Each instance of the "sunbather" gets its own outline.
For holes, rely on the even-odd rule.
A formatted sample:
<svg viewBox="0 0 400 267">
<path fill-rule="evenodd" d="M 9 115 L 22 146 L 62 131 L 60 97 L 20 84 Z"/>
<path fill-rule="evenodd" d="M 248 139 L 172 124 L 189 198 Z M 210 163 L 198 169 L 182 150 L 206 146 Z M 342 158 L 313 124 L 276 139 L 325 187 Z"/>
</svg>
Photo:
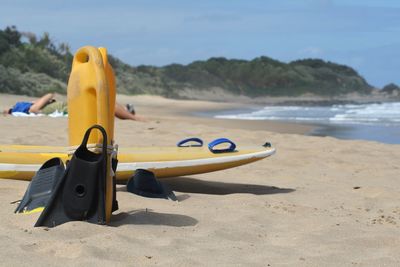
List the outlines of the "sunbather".
<svg viewBox="0 0 400 267">
<path fill-rule="evenodd" d="M 54 93 L 50 93 L 43 96 L 36 101 L 28 102 L 18 102 L 11 108 L 3 111 L 3 114 L 11 114 L 15 112 L 20 112 L 28 114 L 32 113 L 35 114 L 43 113 L 48 114 L 53 112 L 57 109 L 60 112 L 67 112 L 67 106 L 64 102 L 57 103 L 54 97 Z M 131 104 L 124 106 L 116 102 L 115 111 L 115 116 L 120 119 L 125 120 L 125 119 L 132 120 L 143 121 L 143 118 L 137 116 Z"/>
</svg>

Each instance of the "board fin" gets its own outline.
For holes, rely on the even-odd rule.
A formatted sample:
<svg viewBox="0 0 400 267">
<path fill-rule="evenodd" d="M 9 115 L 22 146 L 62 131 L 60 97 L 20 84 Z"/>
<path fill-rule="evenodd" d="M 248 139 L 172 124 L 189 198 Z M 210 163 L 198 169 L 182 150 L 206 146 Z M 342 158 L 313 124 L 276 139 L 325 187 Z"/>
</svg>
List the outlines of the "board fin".
<svg viewBox="0 0 400 267">
<path fill-rule="evenodd" d="M 50 200 L 35 225 L 35 227 L 42 226 L 53 227 L 71 221 L 85 221 L 93 223 L 102 224 L 106 224 L 105 203 L 105 185 L 107 173 L 107 135 L 103 127 L 98 125 L 94 125 L 87 130 L 83 139 L 82 143 L 75 152 L 68 164 L 65 172 L 62 178 L 58 184 Z M 99 129 L 103 136 L 103 145 L 101 154 L 97 154 L 87 149 L 87 142 L 92 129 Z"/>
<path fill-rule="evenodd" d="M 36 173 L 29 184 L 27 189 L 21 201 L 15 211 L 15 213 L 31 213 L 41 211 L 47 204 L 56 186 L 63 175 L 65 170 L 64 164 L 60 158 L 52 158 L 45 162 Z"/>
<path fill-rule="evenodd" d="M 173 191 L 156 179 L 156 177 L 153 172 L 143 169 L 137 169 L 132 177 L 128 180 L 127 185 L 127 191 L 132 193 L 143 197 L 154 198 L 160 198 L 169 199 L 174 201 L 178 201 Z"/>
</svg>

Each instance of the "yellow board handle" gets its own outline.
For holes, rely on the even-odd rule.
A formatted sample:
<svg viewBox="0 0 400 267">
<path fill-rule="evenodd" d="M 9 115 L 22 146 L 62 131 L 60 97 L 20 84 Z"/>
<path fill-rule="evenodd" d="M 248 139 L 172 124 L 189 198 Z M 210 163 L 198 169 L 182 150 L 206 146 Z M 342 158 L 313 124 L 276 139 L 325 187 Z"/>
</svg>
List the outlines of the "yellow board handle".
<svg viewBox="0 0 400 267">
<path fill-rule="evenodd" d="M 98 124 L 105 128 L 109 136 L 110 144 L 113 137 L 114 119 L 109 118 L 114 115 L 115 105 L 115 80 L 109 82 L 106 75 L 107 69 L 112 72 L 111 66 L 105 68 L 103 56 L 97 47 L 86 46 L 79 49 L 74 56 L 70 78 L 69 79 L 67 91 L 69 124 L 69 145 L 74 146 L 79 145 L 86 130 L 94 124 Z M 101 143 L 101 135 L 94 131 L 89 138 L 89 143 Z M 110 82 L 114 87 L 113 91 L 114 97 L 111 96 L 112 93 L 109 87 Z M 110 81 L 114 78 L 110 76 Z"/>
</svg>

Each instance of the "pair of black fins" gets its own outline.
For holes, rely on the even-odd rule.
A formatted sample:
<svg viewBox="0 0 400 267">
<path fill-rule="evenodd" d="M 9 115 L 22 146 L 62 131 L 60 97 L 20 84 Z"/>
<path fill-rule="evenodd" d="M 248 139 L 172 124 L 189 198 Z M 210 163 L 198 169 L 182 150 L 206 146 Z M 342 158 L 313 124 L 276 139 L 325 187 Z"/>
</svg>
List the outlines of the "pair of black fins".
<svg viewBox="0 0 400 267">
<path fill-rule="evenodd" d="M 87 221 L 93 223 L 102 224 L 106 224 L 105 206 L 105 202 L 107 167 L 107 134 L 103 127 L 95 125 L 86 130 L 82 143 L 77 149 L 68 163 L 66 170 L 61 158 L 53 158 L 44 163 L 32 179 L 24 196 L 15 212 L 32 212 L 45 207 L 34 227 L 42 226 L 53 227 L 69 221 Z M 174 193 L 158 181 L 152 172 L 145 170 L 139 169 L 131 179 L 127 182 L 127 191 L 146 197 L 176 200 Z M 102 133 L 103 139 L 102 153 L 98 154 L 87 150 L 87 144 L 90 134 L 93 129 L 97 129 Z M 116 199 L 116 180 L 114 176 L 114 191 L 112 212 L 118 209 L 118 203 Z M 117 163 L 117 159 L 112 159 L 112 169 L 116 174 Z"/>
<path fill-rule="evenodd" d="M 41 207 L 45 207 L 34 227 L 42 226 L 53 227 L 69 221 L 87 221 L 93 223 L 102 224 L 106 223 L 105 199 L 107 168 L 107 134 L 103 127 L 95 125 L 86 130 L 82 143 L 77 149 L 68 163 L 65 169 L 61 158 L 53 158 L 47 161 L 39 170 L 33 178 L 21 202 L 15 212 L 26 212 Z M 97 129 L 102 133 L 103 139 L 102 153 L 98 154 L 87 150 L 87 143 L 90 134 L 93 129 Z M 118 209 L 116 198 L 114 194 L 113 209 Z M 116 169 L 117 162 L 115 161 L 112 167 Z"/>
</svg>

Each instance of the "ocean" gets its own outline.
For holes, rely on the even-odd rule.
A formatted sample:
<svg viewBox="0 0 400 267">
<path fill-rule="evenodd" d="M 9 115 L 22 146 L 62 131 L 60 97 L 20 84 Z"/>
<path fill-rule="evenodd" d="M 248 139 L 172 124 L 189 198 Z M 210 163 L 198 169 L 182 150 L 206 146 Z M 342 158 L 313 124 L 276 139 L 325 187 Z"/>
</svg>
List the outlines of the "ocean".
<svg viewBox="0 0 400 267">
<path fill-rule="evenodd" d="M 244 111 L 244 110 L 225 112 L 214 116 L 218 118 L 257 120 L 274 120 L 313 124 L 318 127 L 309 135 L 324 136 L 331 136 L 342 139 L 354 139 L 369 140 L 392 144 L 400 144 L 400 102 L 393 102 L 391 103 L 353 104 L 325 106 L 268 106 L 261 109 Z"/>
</svg>

